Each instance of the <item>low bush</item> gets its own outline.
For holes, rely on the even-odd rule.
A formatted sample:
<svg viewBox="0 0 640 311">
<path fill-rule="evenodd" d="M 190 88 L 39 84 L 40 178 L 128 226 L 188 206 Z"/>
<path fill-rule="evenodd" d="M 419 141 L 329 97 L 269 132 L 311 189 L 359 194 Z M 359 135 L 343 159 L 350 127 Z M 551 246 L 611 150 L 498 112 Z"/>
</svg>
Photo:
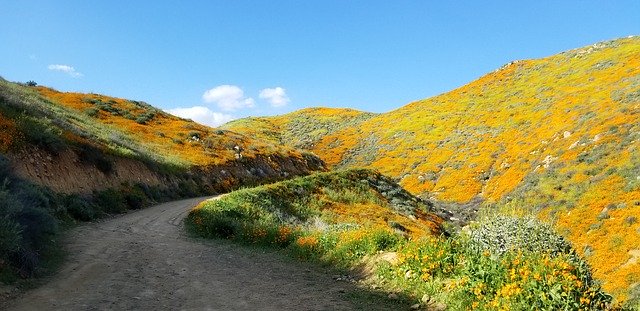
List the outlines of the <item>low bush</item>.
<svg viewBox="0 0 640 311">
<path fill-rule="evenodd" d="M 98 218 L 101 214 L 99 208 L 94 204 L 87 198 L 81 197 L 77 195 L 69 195 L 63 198 L 63 203 L 66 208 L 66 212 L 68 213 L 71 218 L 83 221 L 90 221 Z"/>
<path fill-rule="evenodd" d="M 35 274 L 42 258 L 55 243 L 55 237 L 58 232 L 58 221 L 53 215 L 53 209 L 54 205 L 47 201 L 47 195 L 28 185 L 12 181 L 7 177 L 3 177 L 4 182 L 0 187 L 0 268 L 3 277 L 2 282 L 10 281 L 15 273 L 25 277 L 29 277 Z"/>
<path fill-rule="evenodd" d="M 126 184 L 123 185 L 124 191 L 124 199 L 129 209 L 140 209 L 150 204 L 150 198 L 146 194 L 140 185 L 137 184 L 132 186 Z"/>
<path fill-rule="evenodd" d="M 114 189 L 106 189 L 106 190 L 94 192 L 93 197 L 93 202 L 103 210 L 106 213 L 116 214 L 125 212 L 127 210 L 127 206 L 125 198 L 122 192 Z"/>
<path fill-rule="evenodd" d="M 495 256 L 499 256 L 509 251 L 547 252 L 553 255 L 565 253 L 569 253 L 571 249 L 571 244 L 563 237 L 557 234 L 550 225 L 545 224 L 532 217 L 516 217 L 510 216 L 498 215 L 486 219 L 472 227 L 469 233 L 471 244 L 478 252 L 488 251 Z"/>
<path fill-rule="evenodd" d="M 445 238 L 429 238 L 403 244 L 398 250 L 398 263 L 383 265 L 377 272 L 388 288 L 400 288 L 407 293 L 419 296 L 425 295 L 446 303 L 451 310 L 576 310 L 609 309 L 612 298 L 601 290 L 600 286 L 592 277 L 590 269 L 565 240 L 547 225 L 529 217 L 521 218 L 497 215 L 483 219 L 467 233 Z"/>
</svg>

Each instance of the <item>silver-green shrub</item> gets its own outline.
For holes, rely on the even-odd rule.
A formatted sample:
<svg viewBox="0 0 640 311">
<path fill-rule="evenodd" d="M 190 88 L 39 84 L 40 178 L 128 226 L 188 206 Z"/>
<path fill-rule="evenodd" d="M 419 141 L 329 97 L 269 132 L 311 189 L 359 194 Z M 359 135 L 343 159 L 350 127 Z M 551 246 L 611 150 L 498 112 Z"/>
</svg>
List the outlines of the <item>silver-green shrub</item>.
<svg viewBox="0 0 640 311">
<path fill-rule="evenodd" d="M 488 251 L 495 256 L 499 256 L 508 251 L 537 252 L 555 254 L 563 253 L 567 254 L 571 252 L 572 248 L 570 243 L 563 237 L 557 233 L 548 225 L 532 217 L 519 217 L 500 215 L 496 215 L 482 220 L 470 228 L 469 233 L 470 241 L 473 247 L 482 252 Z"/>
</svg>

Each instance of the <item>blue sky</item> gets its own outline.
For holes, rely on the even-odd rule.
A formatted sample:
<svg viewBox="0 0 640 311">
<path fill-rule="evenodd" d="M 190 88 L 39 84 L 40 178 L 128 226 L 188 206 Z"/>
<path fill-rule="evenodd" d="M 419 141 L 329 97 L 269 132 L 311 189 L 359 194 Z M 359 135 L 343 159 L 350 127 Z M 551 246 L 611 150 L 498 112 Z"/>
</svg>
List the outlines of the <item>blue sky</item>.
<svg viewBox="0 0 640 311">
<path fill-rule="evenodd" d="M 605 40 L 640 34 L 640 1 L 528 1 L 516 4 L 512 1 L 280 1 L 17 1 L 1 0 L 0 21 L 0 75 L 8 80 L 24 82 L 30 80 L 64 91 L 93 92 L 142 101 L 204 123 L 215 124 L 237 117 L 280 114 L 310 106 L 348 107 L 375 112 L 389 111 L 413 101 L 440 94 L 469 82 L 511 60 L 542 57 Z"/>
</svg>

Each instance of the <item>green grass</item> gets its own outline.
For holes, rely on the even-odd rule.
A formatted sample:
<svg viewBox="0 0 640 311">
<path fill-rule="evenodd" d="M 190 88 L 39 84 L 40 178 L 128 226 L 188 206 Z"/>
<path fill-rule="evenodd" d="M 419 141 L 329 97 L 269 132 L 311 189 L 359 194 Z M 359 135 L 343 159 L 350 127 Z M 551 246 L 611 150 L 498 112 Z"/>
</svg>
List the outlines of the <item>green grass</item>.
<svg viewBox="0 0 640 311">
<path fill-rule="evenodd" d="M 280 249 L 292 257 L 328 265 L 340 271 L 360 271 L 366 262 L 373 266 L 369 281 L 382 290 L 400 294 L 405 305 L 420 304 L 425 308 L 444 305 L 450 310 L 593 310 L 622 308 L 610 305 L 612 298 L 601 290 L 599 282 L 593 279 L 590 268 L 566 240 L 547 225 L 535 219 L 510 216 L 487 216 L 464 231 L 450 236 L 425 235 L 421 238 L 409 238 L 391 227 L 372 225 L 371 219 L 323 218 L 327 205 L 344 204 L 356 211 L 364 204 L 377 204 L 392 211 L 388 200 L 376 188 L 361 181 L 378 173 L 365 170 L 351 170 L 338 172 L 317 174 L 271 185 L 237 191 L 217 200 L 206 202 L 190 212 L 186 222 L 189 231 L 203 237 L 228 239 L 244 244 Z"/>
<path fill-rule="evenodd" d="M 193 232 L 203 237 L 233 239 L 243 243 L 267 245 L 288 249 L 293 256 L 327 262 L 346 268 L 355 260 L 369 254 L 391 249 L 397 245 L 403 236 L 394 227 L 393 217 L 407 220 L 417 212 L 428 213 L 428 207 L 419 202 L 410 202 L 401 210 L 396 210 L 389 198 L 384 197 L 375 186 L 381 183 L 392 183 L 377 172 L 360 169 L 346 171 L 316 174 L 270 185 L 236 191 L 218 200 L 212 200 L 191 211 L 187 219 L 187 227 Z M 361 216 L 371 212 L 382 213 L 389 221 L 368 220 Z M 351 215 L 352 211 L 340 209 L 345 206 L 359 206 L 358 213 Z M 396 189 L 396 195 L 405 194 Z"/>
</svg>

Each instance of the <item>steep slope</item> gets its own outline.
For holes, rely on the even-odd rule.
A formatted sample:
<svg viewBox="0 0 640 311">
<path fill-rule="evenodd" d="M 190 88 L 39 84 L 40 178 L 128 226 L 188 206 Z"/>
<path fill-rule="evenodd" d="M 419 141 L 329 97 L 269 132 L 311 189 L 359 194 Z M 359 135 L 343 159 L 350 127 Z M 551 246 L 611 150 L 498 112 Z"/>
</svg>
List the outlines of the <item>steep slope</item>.
<svg viewBox="0 0 640 311">
<path fill-rule="evenodd" d="M 557 224 L 594 267 L 595 275 L 605 281 L 604 288 L 622 299 L 627 298 L 627 289 L 635 287 L 630 293 L 640 297 L 640 266 L 637 262 L 640 242 L 640 225 L 637 221 L 640 202 L 640 37 L 629 37 L 600 43 L 541 59 L 515 61 L 464 86 L 439 96 L 415 102 L 391 112 L 375 116 L 355 126 L 350 126 L 322 137 L 310 149 L 333 167 L 371 167 L 395 178 L 411 192 L 446 202 L 494 205 L 537 212 Z"/>
<path fill-rule="evenodd" d="M 92 220 L 107 215 L 144 207 L 159 201 L 231 191 L 236 188 L 275 181 L 324 169 L 324 164 L 315 156 L 227 131 L 213 129 L 172 116 L 143 103 L 93 94 L 63 93 L 47 88 L 17 84 L 0 79 L 0 283 L 10 283 L 21 277 L 42 275 L 45 262 L 55 262 L 59 246 L 60 224 L 77 220 Z"/>
<path fill-rule="evenodd" d="M 351 109 L 329 108 L 307 108 L 281 116 L 269 117 L 253 117 L 236 120 L 223 125 L 221 128 L 245 134 L 249 136 L 258 138 L 270 141 L 276 144 L 293 146 L 297 148 L 312 148 L 322 137 L 331 135 L 347 127 L 356 127 L 361 123 L 375 116 L 375 114 Z"/>
<path fill-rule="evenodd" d="M 69 193 L 85 193 L 110 187 L 126 181 L 168 186 L 169 177 L 185 173 L 194 174 L 206 184 L 220 191 L 237 186 L 245 181 L 257 182 L 268 177 L 281 178 L 287 174 L 301 174 L 322 168 L 322 163 L 313 156 L 236 133 L 207 127 L 173 116 L 144 103 L 94 94 L 64 93 L 45 87 L 30 87 L 0 80 L 0 126 L 2 133 L 0 140 L 0 151 L 11 160 L 12 169 L 20 176 L 37 182 L 58 191 Z"/>
</svg>

